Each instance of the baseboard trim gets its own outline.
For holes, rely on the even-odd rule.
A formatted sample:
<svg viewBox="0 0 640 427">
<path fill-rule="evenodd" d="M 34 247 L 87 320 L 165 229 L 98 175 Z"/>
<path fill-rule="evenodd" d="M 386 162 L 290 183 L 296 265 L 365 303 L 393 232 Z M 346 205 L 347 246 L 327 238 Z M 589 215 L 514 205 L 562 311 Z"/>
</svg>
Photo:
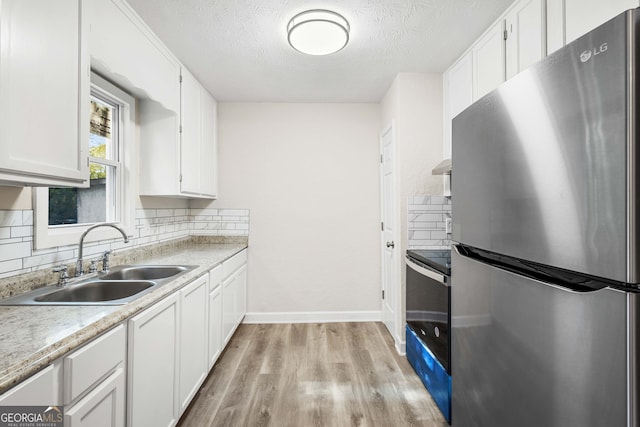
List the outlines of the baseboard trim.
<svg viewBox="0 0 640 427">
<path fill-rule="evenodd" d="M 356 322 L 379 321 L 383 320 L 381 311 L 355 311 L 353 312 L 281 312 L 259 313 L 260 312 L 247 313 L 244 318 L 243 323 L 254 324 L 287 323 L 320 323 L 343 322 Z"/>
</svg>

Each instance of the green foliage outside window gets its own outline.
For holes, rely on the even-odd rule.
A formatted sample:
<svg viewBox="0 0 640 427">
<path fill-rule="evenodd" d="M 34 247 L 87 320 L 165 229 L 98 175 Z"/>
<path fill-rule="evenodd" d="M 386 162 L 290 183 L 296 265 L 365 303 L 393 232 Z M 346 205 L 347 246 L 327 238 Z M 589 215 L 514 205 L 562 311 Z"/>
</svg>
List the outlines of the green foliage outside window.
<svg viewBox="0 0 640 427">
<path fill-rule="evenodd" d="M 102 179 L 106 178 L 106 167 L 95 163 L 90 163 L 90 180 L 98 179 Z M 91 147 L 89 151 L 91 157 L 95 157 L 106 158 L 106 144 L 102 144 L 97 146 Z"/>
</svg>

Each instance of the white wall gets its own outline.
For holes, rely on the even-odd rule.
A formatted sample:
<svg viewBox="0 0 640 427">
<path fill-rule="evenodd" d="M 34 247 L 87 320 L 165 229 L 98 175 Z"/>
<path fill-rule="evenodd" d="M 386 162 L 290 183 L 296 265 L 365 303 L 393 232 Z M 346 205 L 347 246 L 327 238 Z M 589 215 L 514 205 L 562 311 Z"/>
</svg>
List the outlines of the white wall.
<svg viewBox="0 0 640 427">
<path fill-rule="evenodd" d="M 214 207 L 240 207 L 250 209 L 248 321 L 342 320 L 380 319 L 379 188 L 378 189 L 380 108 L 378 104 L 308 104 L 220 103 L 218 113 L 219 125 L 220 199 L 207 205 Z M 190 207 L 207 207 L 205 201 L 192 201 Z"/>
<path fill-rule="evenodd" d="M 431 176 L 431 169 L 443 159 L 442 126 L 443 121 L 442 110 L 442 74 L 400 73 L 393 82 L 381 103 L 381 129 L 385 129 L 393 120 L 394 125 L 395 173 L 396 182 L 395 195 L 395 209 L 401 225 L 396 241 L 396 285 L 396 299 L 399 303 L 396 309 L 395 331 L 391 331 L 396 341 L 396 346 L 403 351 L 404 347 L 405 276 L 404 255 L 406 253 L 408 229 L 407 220 L 409 196 L 443 195 L 442 176 Z"/>
</svg>

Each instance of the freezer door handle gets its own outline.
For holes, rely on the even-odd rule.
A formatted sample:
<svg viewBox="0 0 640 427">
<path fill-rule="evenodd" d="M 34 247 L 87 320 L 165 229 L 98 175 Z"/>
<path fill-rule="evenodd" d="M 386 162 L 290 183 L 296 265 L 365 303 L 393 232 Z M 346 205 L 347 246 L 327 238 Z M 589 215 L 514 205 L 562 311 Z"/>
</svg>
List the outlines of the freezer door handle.
<svg viewBox="0 0 640 427">
<path fill-rule="evenodd" d="M 618 288 L 615 283 L 609 283 L 604 281 L 604 279 L 599 279 L 575 272 L 570 272 L 551 266 L 545 266 L 532 262 L 501 255 L 475 248 L 470 247 L 457 243 L 454 247 L 454 251 L 459 255 L 475 262 L 483 263 L 508 272 L 535 280 L 542 284 L 567 292 L 581 294 L 599 291 L 608 287 L 614 288 Z"/>
</svg>

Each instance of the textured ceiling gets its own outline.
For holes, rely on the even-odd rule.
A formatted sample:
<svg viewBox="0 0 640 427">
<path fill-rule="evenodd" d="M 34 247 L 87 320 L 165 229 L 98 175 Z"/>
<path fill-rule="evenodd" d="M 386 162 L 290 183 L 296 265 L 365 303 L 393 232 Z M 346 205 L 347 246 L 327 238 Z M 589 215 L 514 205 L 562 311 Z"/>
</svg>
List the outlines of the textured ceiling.
<svg viewBox="0 0 640 427">
<path fill-rule="evenodd" d="M 262 102 L 379 102 L 398 72 L 443 72 L 514 0 L 199 0 L 128 0 L 130 4 L 174 53 L 219 101 Z M 289 19 L 298 12 L 315 8 L 331 9 L 343 15 L 351 24 L 350 42 L 341 52 L 322 57 L 306 56 L 292 49 L 287 43 L 286 28 Z"/>
</svg>

